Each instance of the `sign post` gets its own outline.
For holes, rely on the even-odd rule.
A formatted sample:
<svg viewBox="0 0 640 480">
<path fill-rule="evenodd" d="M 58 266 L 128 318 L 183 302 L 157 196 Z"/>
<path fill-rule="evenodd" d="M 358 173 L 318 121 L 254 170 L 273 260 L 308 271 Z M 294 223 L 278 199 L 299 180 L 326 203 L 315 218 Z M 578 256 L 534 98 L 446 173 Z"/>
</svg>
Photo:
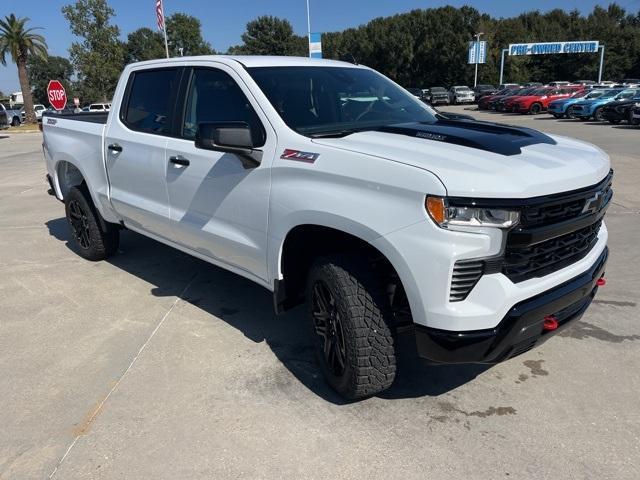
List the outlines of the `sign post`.
<svg viewBox="0 0 640 480">
<path fill-rule="evenodd" d="M 168 42 L 166 28 L 164 12 L 163 1 L 161 0 L 156 0 L 156 9 L 157 26 L 159 30 L 163 33 L 164 37 L 165 48 L 166 54 L 166 58 L 169 58 Z"/>
<path fill-rule="evenodd" d="M 60 111 L 64 109 L 67 103 L 67 99 L 66 92 L 63 85 L 57 80 L 50 80 L 47 87 L 47 94 L 49 101 L 51 105 L 55 110 Z"/>
<path fill-rule="evenodd" d="M 475 64 L 475 71 L 474 86 L 478 85 L 477 84 L 478 70 L 478 63 L 486 63 L 486 41 L 479 41 L 479 37 L 485 33 L 479 33 L 474 36 L 476 36 L 476 41 L 469 42 L 468 59 L 468 64 Z"/>
</svg>

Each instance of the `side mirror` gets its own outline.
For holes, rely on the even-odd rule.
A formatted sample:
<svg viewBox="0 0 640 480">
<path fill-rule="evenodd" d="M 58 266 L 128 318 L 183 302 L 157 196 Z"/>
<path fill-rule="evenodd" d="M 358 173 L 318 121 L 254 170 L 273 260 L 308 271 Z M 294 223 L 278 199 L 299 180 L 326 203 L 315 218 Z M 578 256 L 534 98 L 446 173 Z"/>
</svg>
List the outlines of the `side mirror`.
<svg viewBox="0 0 640 480">
<path fill-rule="evenodd" d="M 244 122 L 213 122 L 211 123 L 199 123 L 197 130 L 195 142 L 196 148 L 230 153 L 238 155 L 242 162 L 245 168 L 255 168 L 261 163 L 262 151 L 254 148 L 252 131 L 249 125 Z"/>
</svg>

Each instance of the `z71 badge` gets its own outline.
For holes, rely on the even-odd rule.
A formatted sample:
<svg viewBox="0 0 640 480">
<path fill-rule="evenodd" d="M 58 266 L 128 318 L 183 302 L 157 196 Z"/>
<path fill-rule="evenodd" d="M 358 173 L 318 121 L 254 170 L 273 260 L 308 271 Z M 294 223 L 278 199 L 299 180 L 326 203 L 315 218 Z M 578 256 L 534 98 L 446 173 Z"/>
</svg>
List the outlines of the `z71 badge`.
<svg viewBox="0 0 640 480">
<path fill-rule="evenodd" d="M 308 163 L 313 163 L 316 161 L 320 154 L 316 153 L 299 151 L 290 149 L 285 149 L 280 158 L 289 160 L 300 161 Z"/>
</svg>

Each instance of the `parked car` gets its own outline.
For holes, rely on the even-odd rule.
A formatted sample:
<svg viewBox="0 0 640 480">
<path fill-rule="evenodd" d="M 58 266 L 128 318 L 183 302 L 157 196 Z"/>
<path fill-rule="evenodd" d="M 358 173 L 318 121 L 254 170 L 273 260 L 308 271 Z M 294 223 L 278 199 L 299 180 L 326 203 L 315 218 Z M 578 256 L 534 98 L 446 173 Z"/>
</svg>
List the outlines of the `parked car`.
<svg viewBox="0 0 640 480">
<path fill-rule="evenodd" d="M 444 104 L 449 104 L 449 96 L 447 90 L 443 87 L 430 87 L 430 95 L 428 101 L 431 105 Z"/>
<path fill-rule="evenodd" d="M 611 101 L 602 107 L 601 116 L 602 118 L 612 124 L 618 124 L 623 121 L 627 121 L 630 125 L 634 123 L 632 116 L 632 109 L 638 104 L 640 104 L 640 90 L 636 90 L 636 95 L 630 98 L 623 98 Z"/>
<path fill-rule="evenodd" d="M 540 87 L 544 85 L 540 82 L 528 82 L 524 84 L 523 83 L 523 87 Z"/>
<path fill-rule="evenodd" d="M 454 104 L 465 103 L 473 103 L 475 100 L 475 96 L 473 91 L 467 86 L 453 86 L 449 91 L 449 99 L 450 103 Z"/>
<path fill-rule="evenodd" d="M 5 114 L 6 120 L 5 120 L 8 125 L 16 127 L 22 124 L 22 110 L 23 106 L 19 104 L 14 106 L 13 108 L 7 103 L 0 103 L 0 108 Z"/>
<path fill-rule="evenodd" d="M 495 101 L 492 108 L 496 111 L 507 112 L 512 112 L 513 105 L 520 97 L 525 96 L 531 93 L 537 89 L 537 87 L 530 87 L 519 89 L 509 96 L 505 96 Z"/>
<path fill-rule="evenodd" d="M 496 97 L 500 97 L 510 92 L 513 89 L 502 89 L 492 95 L 486 95 L 482 97 L 478 100 L 478 110 L 485 110 L 489 109 L 489 105 L 491 101 L 495 99 Z"/>
<path fill-rule="evenodd" d="M 110 109 L 111 104 L 109 103 L 94 103 L 89 105 L 89 111 L 92 112 L 108 112 Z"/>
<path fill-rule="evenodd" d="M 487 106 L 489 110 L 496 110 L 497 106 L 499 102 L 507 97 L 519 95 L 524 88 L 519 87 L 517 88 L 512 88 L 508 89 L 501 95 L 491 96 Z"/>
<path fill-rule="evenodd" d="M 422 100 L 423 96 L 423 94 L 422 89 L 418 88 L 407 88 L 406 90 L 417 98 L 421 100 Z"/>
<path fill-rule="evenodd" d="M 484 84 L 482 85 L 478 85 L 473 88 L 474 93 L 475 97 L 475 101 L 477 102 L 483 97 L 496 94 L 498 90 L 494 85 Z"/>
<path fill-rule="evenodd" d="M 607 231 L 603 218 L 612 197 L 610 159 L 601 149 L 585 143 L 516 126 L 440 118 L 392 81 L 366 67 L 336 61 L 288 57 L 202 56 L 156 60 L 126 65 L 115 91 L 113 110 L 103 116 L 84 114 L 44 114 L 43 152 L 52 193 L 64 203 L 72 248 L 85 259 L 96 261 L 118 254 L 120 228 L 127 228 L 247 278 L 271 292 L 278 314 L 306 301 L 308 305 L 307 326 L 292 323 L 290 327 L 313 336 L 313 349 L 327 383 L 347 399 L 372 396 L 390 387 L 396 375 L 397 330 L 410 328 L 420 356 L 439 363 L 498 363 L 525 352 L 575 323 L 589 306 L 603 280 L 608 254 Z M 65 264 L 58 265 L 58 276 L 65 276 Z"/>
<path fill-rule="evenodd" d="M 640 85 L 640 79 L 636 78 L 625 78 L 621 80 L 620 81 L 619 83 L 624 85 L 627 86 L 636 86 Z"/>
<path fill-rule="evenodd" d="M 48 108 L 44 105 L 42 104 L 34 104 L 34 111 L 36 118 L 37 122 L 41 120 L 42 114 Z M 23 123 L 25 122 L 26 118 L 26 113 L 24 109 L 24 107 L 21 112 L 21 119 Z"/>
<path fill-rule="evenodd" d="M 521 85 L 516 83 L 504 83 L 506 84 L 501 84 L 497 87 L 499 91 L 507 89 L 521 88 Z"/>
<path fill-rule="evenodd" d="M 552 101 L 548 106 L 548 112 L 556 118 L 572 118 L 573 114 L 571 110 L 573 105 L 578 102 L 584 100 L 589 100 L 597 98 L 604 94 L 604 90 L 592 90 L 584 89 L 586 90 L 579 91 L 575 93 L 568 98 L 564 98 Z"/>
<path fill-rule="evenodd" d="M 579 85 L 588 86 L 595 85 L 596 83 L 595 81 L 591 80 L 576 80 L 571 83 Z"/>
<path fill-rule="evenodd" d="M 552 87 L 559 87 L 563 86 L 570 85 L 570 82 L 566 81 L 555 81 L 547 83 L 547 86 Z"/>
<path fill-rule="evenodd" d="M 571 110 L 573 117 L 584 121 L 592 118 L 597 121 L 603 121 L 602 112 L 604 105 L 612 101 L 634 97 L 639 89 L 609 89 L 604 91 L 603 95 L 595 99 L 583 100 L 573 105 Z"/>
<path fill-rule="evenodd" d="M 537 89 L 526 96 L 521 96 L 512 106 L 512 111 L 519 113 L 538 114 L 546 110 L 550 102 L 563 98 L 567 98 L 583 87 L 579 86 L 570 86 L 566 85 L 562 87 L 543 87 Z"/>
</svg>

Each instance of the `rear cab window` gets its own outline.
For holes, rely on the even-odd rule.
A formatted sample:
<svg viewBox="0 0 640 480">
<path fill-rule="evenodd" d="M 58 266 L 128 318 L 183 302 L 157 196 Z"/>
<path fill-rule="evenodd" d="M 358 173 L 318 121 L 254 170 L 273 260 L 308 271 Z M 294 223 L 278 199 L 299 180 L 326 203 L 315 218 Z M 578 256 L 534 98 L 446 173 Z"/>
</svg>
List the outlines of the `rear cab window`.
<svg viewBox="0 0 640 480">
<path fill-rule="evenodd" d="M 135 131 L 163 135 L 169 135 L 171 131 L 171 113 L 180 78 L 180 68 L 163 68 L 159 69 L 135 71 L 131 74 L 120 113 L 121 121 L 130 129 Z"/>
</svg>

